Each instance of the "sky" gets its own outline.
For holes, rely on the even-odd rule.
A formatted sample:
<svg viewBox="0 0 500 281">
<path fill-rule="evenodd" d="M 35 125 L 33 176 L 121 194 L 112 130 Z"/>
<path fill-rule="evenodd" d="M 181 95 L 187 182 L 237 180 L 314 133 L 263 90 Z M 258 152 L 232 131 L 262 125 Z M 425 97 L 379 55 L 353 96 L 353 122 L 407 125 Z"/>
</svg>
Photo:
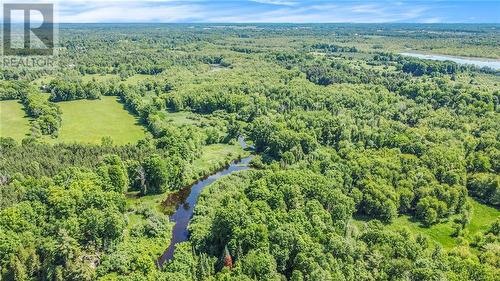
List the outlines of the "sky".
<svg viewBox="0 0 500 281">
<path fill-rule="evenodd" d="M 429 0 L 421 1 L 394 1 L 390 0 L 368 1 L 328 0 L 217 0 L 193 0 L 107 1 L 55 0 L 59 22 L 85 23 L 148 22 L 161 23 L 159 22 L 194 23 L 200 22 L 213 23 L 324 23 L 330 22 L 377 23 L 411 22 L 418 23 L 500 23 L 500 0 L 470 1 Z M 48 2 L 40 0 L 31 0 L 30 2 Z M 2 2 L 22 2 L 13 0 Z"/>
</svg>

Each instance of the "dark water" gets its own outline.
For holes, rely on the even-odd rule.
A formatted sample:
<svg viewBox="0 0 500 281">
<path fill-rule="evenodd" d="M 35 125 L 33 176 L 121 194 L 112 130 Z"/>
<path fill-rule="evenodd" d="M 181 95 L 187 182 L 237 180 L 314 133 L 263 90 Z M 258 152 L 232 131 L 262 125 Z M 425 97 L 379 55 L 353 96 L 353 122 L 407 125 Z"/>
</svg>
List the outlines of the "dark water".
<svg viewBox="0 0 500 281">
<path fill-rule="evenodd" d="M 169 195 L 163 204 L 165 208 L 175 210 L 169 220 L 175 223 L 172 233 L 172 238 L 169 246 L 159 259 L 157 261 L 159 268 L 166 262 L 172 259 L 176 244 L 187 241 L 189 237 L 187 227 L 193 214 L 194 207 L 201 192 L 204 188 L 223 176 L 235 172 L 249 169 L 248 164 L 254 156 L 250 156 L 239 160 L 234 161 L 226 168 L 214 174 L 213 174 L 191 186 L 182 189 L 175 193 Z M 241 137 L 239 141 L 243 148 L 247 148 L 246 144 Z"/>
</svg>

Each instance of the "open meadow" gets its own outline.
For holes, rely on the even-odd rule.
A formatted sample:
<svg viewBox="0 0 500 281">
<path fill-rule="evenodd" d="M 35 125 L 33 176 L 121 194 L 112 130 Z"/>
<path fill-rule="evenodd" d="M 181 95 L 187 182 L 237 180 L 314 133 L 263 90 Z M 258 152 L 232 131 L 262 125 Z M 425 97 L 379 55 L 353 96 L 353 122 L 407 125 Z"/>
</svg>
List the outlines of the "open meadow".
<svg viewBox="0 0 500 281">
<path fill-rule="evenodd" d="M 46 136 L 42 139 L 50 143 L 56 143 L 60 142 L 71 143 L 75 142 L 96 144 L 101 143 L 103 137 L 110 137 L 114 144 L 120 145 L 129 143 L 133 143 L 145 136 L 146 129 L 140 124 L 138 118 L 132 115 L 126 110 L 122 104 L 118 102 L 116 97 L 103 96 L 98 100 L 81 100 L 62 102 L 57 103 L 62 112 L 62 124 L 57 138 Z M 23 109 L 22 104 L 14 100 L 0 102 L 1 116 L 0 131 L 2 137 L 11 137 L 18 141 L 28 136 L 30 129 L 30 121 Z"/>
<path fill-rule="evenodd" d="M 94 143 L 100 143 L 103 137 L 110 137 L 114 144 L 120 144 L 133 143 L 145 136 L 145 128 L 140 124 L 138 119 L 125 110 L 122 104 L 118 102 L 116 97 L 110 97 L 104 96 L 99 100 L 82 100 L 62 102 L 58 103 L 62 111 L 62 124 L 58 138 L 54 139 L 46 138 L 52 142 L 69 142 Z"/>
<path fill-rule="evenodd" d="M 19 141 L 28 136 L 29 132 L 29 119 L 23 109 L 22 104 L 15 100 L 7 100 L 5 101 L 0 101 L 0 136 L 5 137 L 11 137 L 18 141 Z"/>
<path fill-rule="evenodd" d="M 446 249 L 451 249 L 458 245 L 459 239 L 453 236 L 453 220 L 457 218 L 457 216 L 450 218 L 446 221 L 432 225 L 428 227 L 422 225 L 422 223 L 407 215 L 403 215 L 394 219 L 392 223 L 388 224 L 386 228 L 393 230 L 398 230 L 407 229 L 415 235 L 421 234 L 428 237 L 434 242 L 439 244 Z M 472 241 L 474 236 L 488 231 L 490 227 L 500 216 L 500 211 L 496 208 L 485 205 L 472 198 L 468 198 L 468 200 L 472 206 L 472 213 L 470 222 L 464 229 L 464 237 Z M 359 219 L 354 222 L 358 227 L 362 226 L 365 220 Z"/>
</svg>

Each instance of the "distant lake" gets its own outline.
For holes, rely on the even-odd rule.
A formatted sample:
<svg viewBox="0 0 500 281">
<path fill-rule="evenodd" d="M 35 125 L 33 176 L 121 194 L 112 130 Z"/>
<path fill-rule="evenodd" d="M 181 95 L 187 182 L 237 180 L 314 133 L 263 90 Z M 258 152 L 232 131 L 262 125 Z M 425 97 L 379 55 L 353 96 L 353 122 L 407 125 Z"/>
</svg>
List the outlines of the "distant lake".
<svg viewBox="0 0 500 281">
<path fill-rule="evenodd" d="M 403 52 L 399 54 L 402 55 L 424 59 L 442 61 L 446 61 L 446 60 L 455 62 L 459 64 L 469 65 L 473 65 L 479 67 L 489 67 L 496 70 L 500 70 L 500 60 L 489 59 L 477 58 L 469 58 L 450 56 L 444 55 L 424 54 L 412 52 Z"/>
</svg>

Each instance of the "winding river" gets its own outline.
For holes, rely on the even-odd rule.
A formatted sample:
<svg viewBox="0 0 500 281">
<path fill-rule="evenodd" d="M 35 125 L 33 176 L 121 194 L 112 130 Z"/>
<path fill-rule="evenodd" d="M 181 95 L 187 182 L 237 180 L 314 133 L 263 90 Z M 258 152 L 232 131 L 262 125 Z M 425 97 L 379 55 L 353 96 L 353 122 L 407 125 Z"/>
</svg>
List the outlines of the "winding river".
<svg viewBox="0 0 500 281">
<path fill-rule="evenodd" d="M 495 70 L 500 70 L 500 60 L 491 59 L 475 58 L 470 58 L 451 56 L 445 55 L 425 54 L 413 52 L 403 52 L 399 54 L 402 55 L 424 59 L 442 61 L 451 61 L 455 62 L 459 64 L 468 65 L 473 65 L 481 68 L 483 67 L 487 67 L 491 68 Z"/>
<path fill-rule="evenodd" d="M 168 209 L 175 209 L 175 211 L 170 217 L 170 221 L 175 223 L 172 233 L 170 244 L 164 252 L 158 259 L 157 263 L 158 267 L 162 267 L 164 263 L 171 260 L 173 256 L 176 244 L 187 241 L 189 237 L 189 233 L 187 228 L 195 207 L 197 200 L 203 189 L 221 177 L 235 172 L 250 169 L 249 164 L 253 156 L 249 156 L 232 162 L 228 167 L 213 174 L 199 181 L 191 186 L 189 186 L 169 195 L 163 203 L 164 207 Z M 241 145 L 244 149 L 249 148 L 243 138 L 241 136 L 238 140 Z"/>
</svg>

